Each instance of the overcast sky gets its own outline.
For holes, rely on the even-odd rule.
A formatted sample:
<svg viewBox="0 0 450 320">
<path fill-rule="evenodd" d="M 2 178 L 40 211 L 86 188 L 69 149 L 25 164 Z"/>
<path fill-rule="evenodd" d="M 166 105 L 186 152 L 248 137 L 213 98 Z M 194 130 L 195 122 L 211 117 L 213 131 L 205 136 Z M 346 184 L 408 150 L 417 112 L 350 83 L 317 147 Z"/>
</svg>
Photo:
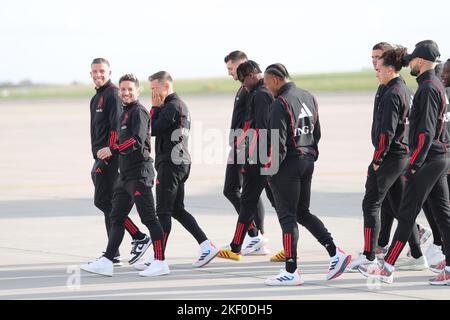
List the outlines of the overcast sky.
<svg viewBox="0 0 450 320">
<path fill-rule="evenodd" d="M 28 79 L 37 82 L 56 83 L 89 82 L 90 61 L 95 57 L 107 57 L 112 65 L 114 79 L 118 79 L 122 74 L 131 72 L 143 78 L 156 71 L 167 70 L 176 78 L 220 77 L 226 75 L 223 57 L 229 52 L 236 49 L 242 50 L 264 67 L 271 63 L 283 62 L 291 73 L 307 73 L 360 70 L 370 68 L 370 55 L 373 44 L 380 41 L 394 42 L 412 48 L 417 41 L 431 38 L 439 43 L 443 60 L 450 57 L 450 0 L 436 1 L 355 0 L 299 1 L 263 0 L 251 1 L 217 0 L 179 1 L 125 0 L 90 0 L 67 1 L 61 0 L 15 0 L 3 2 L 0 10 L 0 38 L 2 42 L 0 53 L 0 82 Z"/>
</svg>

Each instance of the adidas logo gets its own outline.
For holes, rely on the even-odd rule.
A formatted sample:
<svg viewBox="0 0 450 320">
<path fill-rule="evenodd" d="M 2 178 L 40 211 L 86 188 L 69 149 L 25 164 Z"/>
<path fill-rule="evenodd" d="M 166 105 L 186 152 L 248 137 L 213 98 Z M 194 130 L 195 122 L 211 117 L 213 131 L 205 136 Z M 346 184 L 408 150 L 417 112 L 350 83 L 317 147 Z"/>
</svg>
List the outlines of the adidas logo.
<svg viewBox="0 0 450 320">
<path fill-rule="evenodd" d="M 141 193 L 138 191 L 137 190 L 134 194 L 134 196 L 141 196 Z"/>
<path fill-rule="evenodd" d="M 299 119 L 301 119 L 307 117 L 313 117 L 313 114 L 304 102 L 302 104 L 301 114 L 300 112 Z"/>
<path fill-rule="evenodd" d="M 97 168 L 95 172 L 98 173 L 102 173 L 102 170 L 99 168 Z"/>
<path fill-rule="evenodd" d="M 335 268 L 339 260 L 334 260 L 331 264 L 329 269 L 331 270 Z"/>
<path fill-rule="evenodd" d="M 284 276 L 276 279 L 281 282 L 286 281 L 290 281 L 294 279 L 294 276 Z"/>
</svg>

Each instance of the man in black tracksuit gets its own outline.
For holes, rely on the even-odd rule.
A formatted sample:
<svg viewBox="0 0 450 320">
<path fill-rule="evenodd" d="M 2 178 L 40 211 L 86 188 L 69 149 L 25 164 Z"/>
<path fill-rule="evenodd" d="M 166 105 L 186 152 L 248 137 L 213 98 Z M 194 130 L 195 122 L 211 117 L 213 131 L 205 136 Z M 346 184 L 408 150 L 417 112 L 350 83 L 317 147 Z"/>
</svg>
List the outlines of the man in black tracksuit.
<svg viewBox="0 0 450 320">
<path fill-rule="evenodd" d="M 106 159 L 114 155 L 119 155 L 119 164 L 120 174 L 114 188 L 111 217 L 112 226 L 106 252 L 102 258 L 82 266 L 82 270 L 112 276 L 113 272 L 111 262 L 124 237 L 124 227 L 125 221 L 134 203 L 142 222 L 149 229 L 154 247 L 154 253 L 155 261 L 145 270 L 141 272 L 140 276 L 153 276 L 166 274 L 170 272 L 164 257 L 163 230 L 156 216 L 152 191 L 154 171 L 150 154 L 150 120 L 148 112 L 140 103 L 138 99 L 139 91 L 139 82 L 134 75 L 128 74 L 121 77 L 120 82 L 120 92 L 123 105 L 123 112 L 119 120 L 118 140 L 111 148 L 107 147 L 100 149 L 97 154 L 99 159 Z"/>
<path fill-rule="evenodd" d="M 352 256 L 346 254 L 336 246 L 330 234 L 321 221 L 309 211 L 312 177 L 314 169 L 314 163 L 318 157 L 318 143 L 321 135 L 317 104 L 315 98 L 307 91 L 297 88 L 295 84 L 289 81 L 289 75 L 285 67 L 281 64 L 272 64 L 265 71 L 265 83 L 276 99 L 270 107 L 269 127 L 272 162 L 271 169 L 275 171 L 269 180 L 275 201 L 276 210 L 283 234 L 283 243 L 286 259 L 286 269 L 276 276 L 265 281 L 266 285 L 298 285 L 303 283 L 297 268 L 297 262 L 298 222 L 306 227 L 327 250 L 331 258 L 329 270 L 326 279 L 331 280 L 343 273 Z M 279 148 L 275 149 L 271 146 L 276 144 L 271 140 L 277 140 Z M 278 162 L 280 168 L 274 168 Z"/>
<path fill-rule="evenodd" d="M 439 229 L 434 218 L 433 212 L 428 200 L 427 200 L 423 206 L 423 210 L 427 218 L 427 220 L 432 230 L 433 236 L 433 244 L 429 246 L 425 254 L 429 262 L 430 266 L 436 265 L 438 263 L 442 261 L 444 249 L 442 245 L 442 237 L 440 233 Z M 436 76 L 440 77 L 443 84 L 446 90 L 447 104 L 449 104 L 450 91 L 450 59 L 444 64 L 440 64 L 435 68 Z M 445 120 L 447 127 L 450 126 L 450 118 L 448 114 L 445 118 Z M 447 174 L 447 182 L 450 188 L 450 174 Z"/>
<path fill-rule="evenodd" d="M 118 96 L 118 88 L 110 81 L 110 74 L 109 63 L 106 59 L 98 58 L 93 60 L 91 67 L 91 76 L 96 86 L 96 93 L 92 98 L 90 102 L 90 121 L 91 143 L 92 154 L 95 160 L 91 173 L 95 189 L 94 200 L 94 205 L 104 213 L 106 230 L 109 238 L 109 234 L 111 227 L 111 220 L 110 216 L 112 207 L 112 202 L 113 187 L 118 175 L 118 156 L 114 155 L 104 160 L 98 159 L 97 152 L 104 147 L 110 147 L 116 143 L 117 135 L 117 127 L 119 118 L 122 112 L 121 107 L 121 102 Z M 142 247 L 148 247 L 150 240 L 146 235 L 139 231 L 139 229 L 128 216 L 124 224 L 126 229 L 133 239 L 130 263 L 134 263 L 146 250 L 139 251 L 137 246 L 142 243 Z M 115 263 L 120 263 L 119 250 L 116 254 Z"/>
<path fill-rule="evenodd" d="M 231 149 L 226 169 L 224 187 L 223 192 L 225 196 L 231 203 L 238 214 L 240 213 L 241 190 L 243 182 L 243 172 L 242 164 L 238 159 L 238 144 L 239 136 L 243 135 L 242 130 L 248 129 L 248 124 L 246 124 L 246 100 L 248 93 L 242 85 L 236 93 L 232 116 L 230 137 L 229 142 Z M 248 60 L 246 54 L 240 51 L 233 51 L 225 57 L 224 61 L 227 67 L 229 74 L 237 81 L 237 67 L 242 63 Z M 257 213 L 253 221 L 250 225 L 248 232 L 249 237 L 254 237 L 258 236 L 258 232 L 264 233 L 264 218 L 265 214 L 263 202 L 259 198 L 257 209 Z M 272 201 L 271 193 L 269 191 L 268 198 Z"/>
<path fill-rule="evenodd" d="M 410 154 L 409 167 L 405 175 L 406 183 L 406 188 L 398 214 L 398 226 L 384 263 L 362 266 L 359 269 L 363 275 L 389 283 L 393 282 L 394 265 L 406 243 L 415 225 L 415 220 L 427 197 L 432 208 L 433 213 L 442 235 L 446 254 L 446 267 L 442 274 L 431 280 L 430 284 L 446 285 L 450 283 L 450 211 L 448 186 L 446 181 L 449 164 L 449 152 L 450 134 L 444 119 L 448 111 L 446 102 L 445 89 L 434 73 L 435 62 L 440 55 L 436 47 L 429 45 L 421 45 L 416 47 L 412 54 L 406 56 L 412 75 L 416 76 L 419 87 L 414 97 L 410 115 L 409 140 Z"/>
<path fill-rule="evenodd" d="M 404 185 L 402 177 L 408 163 L 407 121 L 412 94 L 399 74 L 403 65 L 401 61 L 406 52 L 406 48 L 398 48 L 385 51 L 378 61 L 376 66 L 377 76 L 382 86 L 382 93 L 377 95 L 372 127 L 372 142 L 375 149 L 372 161 L 369 166 L 365 186 L 366 190 L 362 205 L 364 216 L 364 252 L 349 264 L 348 270 L 357 272 L 360 265 L 369 263 L 376 259 L 375 252 L 380 225 L 379 212 L 383 202 L 388 196 L 393 215 L 397 213 L 403 193 Z M 416 238 L 410 238 L 410 245 L 414 261 L 422 257 L 417 228 L 416 229 Z M 421 267 L 427 268 L 427 265 L 422 263 Z M 415 267 L 419 268 L 417 262 Z"/>
<path fill-rule="evenodd" d="M 396 198 L 391 196 L 389 190 L 382 204 L 380 212 L 380 225 L 377 246 L 375 249 L 375 255 L 382 259 L 387 252 L 393 222 L 396 214 L 394 208 L 399 208 L 395 201 L 391 200 Z M 394 49 L 392 45 L 386 42 L 381 42 L 374 45 L 372 49 L 372 62 L 374 70 L 376 70 L 376 66 L 379 59 L 380 59 L 384 52 Z M 375 123 L 375 119 L 380 100 L 386 88 L 385 84 L 380 84 L 377 90 L 374 103 L 373 118 L 373 124 Z M 401 179 L 397 179 L 392 187 L 393 190 L 403 189 L 403 183 Z M 419 234 L 419 231 L 414 231 L 412 238 L 416 239 Z M 372 124 L 372 138 L 375 134 L 375 128 Z M 418 224 L 418 230 L 420 230 L 420 226 Z"/>
<path fill-rule="evenodd" d="M 265 158 L 267 158 L 267 150 L 261 150 L 259 141 L 263 138 L 264 147 L 267 147 L 266 138 L 268 123 L 269 107 L 273 100 L 272 96 L 265 85 L 262 73 L 257 63 L 250 60 L 239 65 L 237 72 L 238 79 L 248 93 L 246 98 L 247 104 L 246 108 L 247 112 L 246 119 L 248 126 L 242 146 L 239 150 L 240 153 L 245 155 L 245 163 L 242 172 L 243 179 L 240 203 L 239 217 L 233 239 L 230 245 L 230 249 L 224 249 L 219 252 L 219 257 L 239 260 L 241 255 L 241 249 L 246 232 L 257 214 L 257 206 L 262 192 L 267 185 L 267 181 L 266 176 L 259 174 L 263 164 L 260 155 L 265 151 L 266 153 Z M 253 250 L 262 247 L 264 243 L 263 239 L 258 239 L 259 243 L 254 245 Z"/>
<path fill-rule="evenodd" d="M 185 184 L 189 176 L 191 167 L 191 159 L 188 149 L 188 140 L 191 123 L 189 111 L 186 105 L 173 90 L 172 84 L 173 80 L 169 73 L 161 71 L 149 77 L 152 91 L 151 128 L 152 135 L 156 137 L 155 146 L 157 178 L 156 183 L 156 211 L 164 231 L 164 241 L 166 245 L 171 229 L 171 218 L 178 220 L 182 225 L 196 240 L 200 246 L 200 256 L 193 266 L 200 267 L 206 264 L 216 256 L 218 251 L 202 230 L 195 219 L 185 208 L 184 202 L 185 190 Z"/>
</svg>

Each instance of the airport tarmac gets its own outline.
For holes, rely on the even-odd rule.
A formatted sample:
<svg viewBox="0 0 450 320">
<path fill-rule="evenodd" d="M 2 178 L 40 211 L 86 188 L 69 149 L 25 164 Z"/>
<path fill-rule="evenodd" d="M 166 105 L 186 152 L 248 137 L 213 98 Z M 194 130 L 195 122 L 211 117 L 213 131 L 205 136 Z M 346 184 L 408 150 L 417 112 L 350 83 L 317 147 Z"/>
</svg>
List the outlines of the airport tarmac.
<svg viewBox="0 0 450 320">
<path fill-rule="evenodd" d="M 80 272 L 77 266 L 100 255 L 107 245 L 102 214 L 93 205 L 93 189 L 90 174 L 93 161 L 90 152 L 89 123 L 89 99 L 26 101 L 0 101 L 0 148 L 2 156 L 0 160 L 0 299 L 240 299 L 356 299 L 450 299 L 448 288 L 428 286 L 428 279 L 435 275 L 430 271 L 399 271 L 394 274 L 394 283 L 390 285 L 368 282 L 362 275 L 346 273 L 332 281 L 324 280 L 329 261 L 327 253 L 302 226 L 298 248 L 299 266 L 306 284 L 298 287 L 268 287 L 264 285 L 264 278 L 277 274 L 284 264 L 268 262 L 270 256 L 247 256 L 238 263 L 217 258 L 203 268 L 192 270 L 191 265 L 199 253 L 195 240 L 175 221 L 165 254 L 172 270 L 169 276 L 153 278 L 140 278 L 134 268 L 126 263 L 130 246 L 130 239 L 126 234 L 121 250 L 125 266 L 116 268 L 114 276 L 110 278 Z M 312 188 L 311 211 L 323 220 L 339 247 L 355 255 L 362 249 L 363 241 L 361 205 L 367 168 L 372 156 L 370 137 L 373 99 L 373 94 L 317 93 L 323 139 L 319 143 L 320 155 L 316 167 Z M 228 95 L 212 96 L 189 96 L 184 98 L 191 110 L 192 126 L 190 139 L 193 163 L 190 179 L 187 184 L 186 206 L 218 247 L 228 244 L 233 236 L 237 215 L 222 193 L 227 147 L 226 139 L 232 111 L 233 96 Z M 265 236 L 269 239 L 268 248 L 274 253 L 281 249 L 281 230 L 274 210 L 263 195 L 266 207 Z M 131 217 L 145 231 L 134 208 Z M 427 223 L 422 213 L 417 221 Z M 141 101 L 148 106 L 148 96 Z"/>
</svg>

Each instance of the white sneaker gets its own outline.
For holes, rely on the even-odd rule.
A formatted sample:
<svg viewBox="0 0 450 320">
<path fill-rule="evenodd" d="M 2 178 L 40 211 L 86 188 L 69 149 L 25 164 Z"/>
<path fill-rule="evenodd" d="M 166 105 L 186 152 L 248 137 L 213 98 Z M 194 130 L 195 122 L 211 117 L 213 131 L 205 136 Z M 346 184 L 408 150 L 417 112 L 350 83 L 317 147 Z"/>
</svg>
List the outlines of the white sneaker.
<svg viewBox="0 0 450 320">
<path fill-rule="evenodd" d="M 81 265 L 80 268 L 81 269 L 88 272 L 106 276 L 113 276 L 113 262 L 108 259 L 104 257 L 95 260 L 87 263 L 88 264 Z"/>
<path fill-rule="evenodd" d="M 376 258 L 372 261 L 368 260 L 366 256 L 362 253 L 360 253 L 357 258 L 353 259 L 348 265 L 346 271 L 349 272 L 355 272 L 355 273 L 359 272 L 358 268 L 360 267 L 358 266 L 374 263 L 378 263 L 378 259 L 375 257 Z"/>
<path fill-rule="evenodd" d="M 207 240 L 209 242 L 202 248 L 201 246 L 200 251 L 199 258 L 192 265 L 192 267 L 197 268 L 201 267 L 209 263 L 212 259 L 216 257 L 219 252 L 219 251 L 214 245 L 211 241 Z"/>
<path fill-rule="evenodd" d="M 247 247 L 247 246 L 249 243 L 251 237 L 247 234 L 249 233 L 247 233 L 244 238 L 244 240 L 242 244 L 242 249 Z"/>
<path fill-rule="evenodd" d="M 166 275 L 170 273 L 170 270 L 168 265 L 166 261 L 156 260 L 154 260 L 145 270 L 140 272 L 139 275 L 143 277 L 150 277 L 155 276 Z"/>
<path fill-rule="evenodd" d="M 445 260 L 445 256 L 442 252 L 442 247 L 440 246 L 438 246 L 433 243 L 429 246 L 424 254 L 430 266 L 432 265 L 436 265 L 437 264 L 443 260 Z"/>
<path fill-rule="evenodd" d="M 347 254 L 342 250 L 340 248 L 336 248 L 336 254 L 335 256 L 331 258 L 329 268 L 326 276 L 326 280 L 331 280 L 336 278 L 340 276 L 344 271 L 350 262 L 352 257 L 352 256 Z"/>
<path fill-rule="evenodd" d="M 262 247 L 266 243 L 266 239 L 261 235 L 259 235 L 255 237 L 249 237 L 247 245 L 241 250 L 242 255 L 247 255 L 252 252 Z"/>
<path fill-rule="evenodd" d="M 154 258 L 154 254 L 152 253 L 149 257 L 149 258 L 144 261 L 139 261 L 133 264 L 133 266 L 136 270 L 143 271 L 149 267 L 151 263 L 155 260 Z"/>
<path fill-rule="evenodd" d="M 419 228 L 418 233 L 419 231 L 419 236 L 420 246 L 421 246 L 426 243 L 429 238 L 430 238 L 432 234 L 432 230 L 431 229 L 424 226 L 425 225 L 418 224 Z M 408 249 L 407 253 L 407 257 L 411 257 L 411 249 Z"/>
<path fill-rule="evenodd" d="M 268 278 L 265 280 L 265 284 L 269 286 L 291 286 L 302 285 L 304 282 L 301 278 L 300 272 L 298 268 L 294 273 L 290 273 L 285 270 L 286 269 L 281 269 L 279 274 L 278 275 L 274 277 Z"/>
<path fill-rule="evenodd" d="M 432 234 L 432 230 L 431 229 L 426 227 L 423 225 L 419 224 L 419 235 L 420 245 L 422 245 L 426 243 L 429 238 L 430 238 Z"/>
<path fill-rule="evenodd" d="M 390 284 L 393 283 L 393 272 L 395 271 L 395 267 L 394 266 L 390 266 L 390 267 L 383 261 L 378 261 L 378 263 L 374 263 L 363 265 L 362 264 L 359 268 L 360 273 L 369 278 L 378 280 L 382 282 Z"/>
<path fill-rule="evenodd" d="M 246 255 L 251 256 L 263 256 L 267 255 L 271 253 L 270 249 L 268 249 L 264 244 L 263 246 L 248 254 Z"/>
<path fill-rule="evenodd" d="M 407 258 L 406 260 L 401 262 L 396 265 L 396 269 L 399 270 L 408 270 L 419 271 L 424 270 L 429 268 L 426 257 L 422 256 L 416 259 L 412 257 Z"/>
</svg>

